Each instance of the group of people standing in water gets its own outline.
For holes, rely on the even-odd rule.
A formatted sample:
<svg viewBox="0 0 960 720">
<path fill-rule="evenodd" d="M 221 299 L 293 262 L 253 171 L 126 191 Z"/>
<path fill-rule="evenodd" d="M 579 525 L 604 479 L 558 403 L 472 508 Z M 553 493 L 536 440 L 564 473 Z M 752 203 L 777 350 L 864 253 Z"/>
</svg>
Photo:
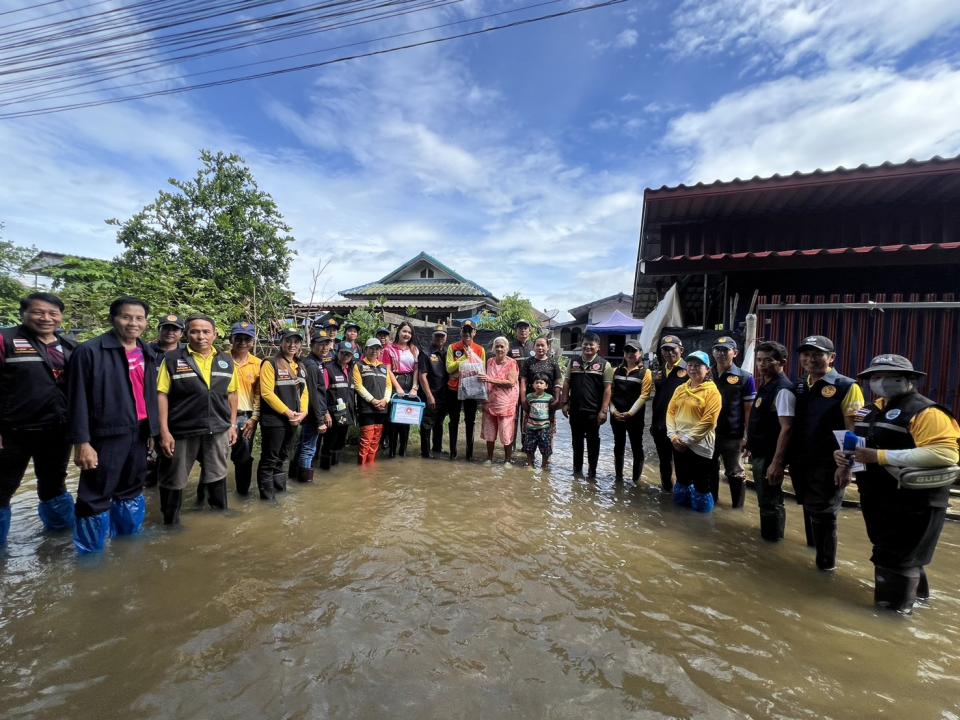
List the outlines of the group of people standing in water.
<svg viewBox="0 0 960 720">
<path fill-rule="evenodd" d="M 679 505 L 710 513 L 719 501 L 721 465 L 734 509 L 744 505 L 744 462 L 750 462 L 760 510 L 760 536 L 774 543 L 784 537 L 786 515 L 782 485 L 787 468 L 803 513 L 806 542 L 816 549 L 816 567 L 827 572 L 836 568 L 838 514 L 846 485 L 856 476 L 876 567 L 876 603 L 905 613 L 930 592 L 923 567 L 930 562 L 945 518 L 950 485 L 957 475 L 959 427 L 950 412 L 915 391 L 922 374 L 900 355 L 879 355 L 859 376 L 869 384 L 874 400 L 867 405 L 858 382 L 834 370 L 835 349 L 828 337 L 810 336 L 797 348 L 802 374 L 796 383 L 785 376 L 789 351 L 774 341 L 756 345 L 757 377 L 736 365 L 738 343 L 723 335 L 707 352 L 686 352 L 678 336 L 662 336 L 655 370 L 645 366 L 638 343 L 627 341 L 617 367 L 600 356 L 600 337 L 588 331 L 565 370 L 544 336 L 532 340 L 530 323 L 518 321 L 512 339 L 496 337 L 489 358 L 469 320 L 458 327 L 459 339 L 448 344 L 446 326 L 435 327 L 430 347 L 419 347 L 409 322 L 360 341 L 358 325 L 331 322 L 306 334 L 297 328 L 282 331 L 275 354 L 262 360 L 253 354 L 257 328 L 243 321 L 229 328 L 230 350 L 217 349 L 219 330 L 211 316 L 162 314 L 155 343 L 144 341 L 151 309 L 142 299 L 121 296 L 109 308 L 111 331 L 78 346 L 59 332 L 64 305 L 54 294 L 33 292 L 20 303 L 21 325 L 0 332 L 0 546 L 6 542 L 11 517 L 10 502 L 32 459 L 36 475 L 40 519 L 49 530 L 72 528 L 78 552 L 99 553 L 110 536 L 139 533 L 145 518 L 144 486 L 157 485 L 164 524 L 177 524 L 192 466 L 202 466 L 196 501 L 226 510 L 228 466 L 232 460 L 237 494 L 248 495 L 254 478 L 254 438 L 260 428 L 260 453 L 255 475 L 260 498 L 270 501 L 293 479 L 306 484 L 338 465 L 351 433 L 356 432 L 360 466 L 407 454 L 411 424 L 397 416 L 398 407 L 418 410 L 421 457 L 459 459 L 462 415 L 465 460 L 473 460 L 477 414 L 489 463 L 499 442 L 509 463 L 518 444 L 529 462 L 550 463 L 559 410 L 571 426 L 574 476 L 596 482 L 603 423 L 611 424 L 616 483 L 625 482 L 627 439 L 631 448 L 630 479 L 639 485 L 644 461 L 643 438 L 648 403 L 651 407 L 650 432 L 657 449 L 661 487 Z M 81 472 L 75 501 L 65 483 L 70 452 Z M 835 432 L 855 434 L 850 447 L 838 445 Z M 443 450 L 444 423 L 447 419 L 448 448 Z"/>
</svg>

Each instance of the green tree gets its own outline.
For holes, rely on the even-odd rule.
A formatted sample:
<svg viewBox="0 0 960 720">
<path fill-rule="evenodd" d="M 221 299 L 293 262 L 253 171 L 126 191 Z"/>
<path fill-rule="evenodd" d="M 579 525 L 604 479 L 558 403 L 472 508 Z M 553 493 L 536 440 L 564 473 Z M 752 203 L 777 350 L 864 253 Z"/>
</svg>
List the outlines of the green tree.
<svg viewBox="0 0 960 720">
<path fill-rule="evenodd" d="M 125 249 L 117 261 L 117 267 L 161 284 L 164 309 L 183 311 L 186 306 L 205 304 L 204 311 L 213 314 L 219 308 L 228 319 L 250 318 L 264 331 L 272 321 L 286 316 L 290 300 L 288 278 L 293 256 L 290 231 L 271 196 L 259 188 L 250 170 L 240 156 L 202 150 L 200 156 L 202 166 L 191 180 L 169 179 L 174 191 L 161 191 L 157 199 L 125 222 L 113 218 L 107 222 L 120 227 L 117 240 Z M 186 292 L 201 292 L 202 296 L 191 296 Z"/>
<path fill-rule="evenodd" d="M 357 308 L 351 311 L 346 317 L 343 324 L 350 323 L 356 324 L 359 328 L 358 341 L 361 343 L 365 343 L 367 339 L 375 336 L 376 330 L 384 325 L 382 311 L 382 307 L 378 307 L 375 303 L 371 302 L 364 308 Z"/>
<path fill-rule="evenodd" d="M 28 292 L 18 279 L 24 269 L 37 254 L 37 250 L 32 247 L 19 246 L 10 241 L 2 239 L 4 226 L 0 222 L 0 325 L 7 325 L 19 322 L 19 300 Z"/>
<path fill-rule="evenodd" d="M 530 300 L 522 296 L 518 291 L 505 296 L 500 302 L 500 313 L 496 315 L 484 312 L 481 317 L 479 325 L 482 329 L 493 330 L 506 337 L 515 339 L 514 332 L 515 323 L 522 319 L 530 323 L 535 335 L 539 328 L 539 319 L 537 313 Z"/>
</svg>

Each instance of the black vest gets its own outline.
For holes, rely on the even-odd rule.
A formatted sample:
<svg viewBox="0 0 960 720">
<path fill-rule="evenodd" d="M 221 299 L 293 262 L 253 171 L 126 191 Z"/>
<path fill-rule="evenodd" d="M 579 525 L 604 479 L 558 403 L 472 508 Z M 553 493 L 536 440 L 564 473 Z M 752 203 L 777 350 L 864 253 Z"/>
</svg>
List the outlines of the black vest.
<svg viewBox="0 0 960 720">
<path fill-rule="evenodd" d="M 514 341 L 510 346 L 508 353 L 508 356 L 514 359 L 519 363 L 530 357 L 535 356 L 533 341 L 528 341 L 524 344 Z"/>
<path fill-rule="evenodd" d="M 168 428 L 174 437 L 184 437 L 222 432 L 229 429 L 231 415 L 228 390 L 234 370 L 233 358 L 225 352 L 216 353 L 212 363 L 210 383 L 208 388 L 197 364 L 185 347 L 167 353 L 164 358 L 171 381 L 168 395 Z"/>
<path fill-rule="evenodd" d="M 361 362 L 359 368 L 363 387 L 376 399 L 382 398 L 385 394 L 388 381 L 388 366 L 384 364 L 376 365 L 376 366 Z M 376 410 L 371 404 L 358 394 L 357 403 L 360 425 L 386 423 L 388 412 Z"/>
<path fill-rule="evenodd" d="M 764 383 L 757 391 L 757 395 L 751 415 L 747 437 L 747 446 L 751 454 L 759 458 L 773 458 L 781 431 L 780 422 L 775 403 L 777 396 L 782 389 L 794 393 L 794 383 L 785 375 L 781 374 L 774 380 Z"/>
<path fill-rule="evenodd" d="M 326 377 L 326 394 L 328 411 L 332 418 L 334 426 L 345 425 L 351 425 L 355 422 L 356 398 L 352 383 L 352 366 L 348 364 L 346 371 L 335 361 L 324 363 L 323 367 Z"/>
<path fill-rule="evenodd" d="M 575 412 L 581 412 L 598 413 L 601 409 L 604 390 L 603 374 L 607 362 L 598 354 L 589 363 L 581 356 L 571 360 L 569 372 L 570 394 L 570 411 Z"/>
<path fill-rule="evenodd" d="M 802 378 L 795 386 L 795 392 L 797 396 L 795 417 L 791 438 L 791 461 L 803 465 L 833 463 L 832 453 L 839 447 L 833 434 L 833 430 L 845 430 L 846 426 L 842 405 L 849 389 L 856 381 L 837 372 L 833 385 L 821 378 L 811 386 L 807 386 L 807 377 Z"/>
<path fill-rule="evenodd" d="M 912 392 L 894 398 L 881 409 L 874 404 L 868 404 L 864 409 L 866 415 L 855 424 L 856 435 L 866 438 L 866 446 L 873 449 L 896 450 L 911 449 L 917 447 L 910 432 L 910 424 L 917 414 L 928 408 L 935 407 L 951 416 L 950 412 L 930 399 L 916 392 Z M 950 487 L 921 490 L 917 489 L 898 488 L 896 480 L 879 464 L 866 464 L 866 470 L 857 474 L 858 487 L 861 495 L 866 502 L 873 500 L 892 502 L 905 509 L 909 507 L 947 507 Z"/>
<path fill-rule="evenodd" d="M 620 365 L 615 369 L 614 374 L 611 403 L 615 409 L 621 412 L 628 412 L 642 393 L 643 381 L 648 371 L 642 364 L 633 372 L 629 374 L 625 365 Z M 646 405 L 645 404 L 631 421 L 642 423 L 645 416 Z"/>
<path fill-rule="evenodd" d="M 742 438 L 745 430 L 744 419 L 743 386 L 752 375 L 747 371 L 731 366 L 730 370 L 720 376 L 715 367 L 713 370 L 715 382 L 722 398 L 722 409 L 717 421 L 716 433 L 718 437 L 725 437 Z"/>
<path fill-rule="evenodd" d="M 34 335 L 21 326 L 0 331 L 0 340 L 3 344 L 5 360 L 0 367 L 0 429 L 19 430 L 33 430 L 67 423 L 67 409 L 65 372 L 56 377 L 44 347 Z M 58 334 L 57 338 L 63 351 L 65 368 L 75 345 Z"/>
<path fill-rule="evenodd" d="M 665 376 L 662 372 L 654 373 L 654 392 L 651 430 L 666 431 L 666 416 L 669 403 L 678 387 L 687 382 L 688 376 L 685 364 L 681 362 L 673 367 Z"/>
<path fill-rule="evenodd" d="M 288 409 L 299 412 L 301 408 L 301 398 L 303 390 L 306 385 L 306 374 L 303 365 L 303 361 L 298 362 L 296 374 L 291 373 L 289 369 L 278 367 L 277 357 L 273 356 L 263 361 L 272 365 L 274 372 L 274 393 L 278 398 Z M 289 419 L 275 410 L 265 401 L 261 401 L 261 424 L 266 426 L 277 427 L 289 424 Z"/>
<path fill-rule="evenodd" d="M 437 402 L 442 402 L 444 390 L 447 384 L 448 378 L 448 373 L 446 367 L 446 360 L 447 346 L 445 345 L 438 349 L 432 346 L 421 355 L 422 363 L 421 367 L 425 369 L 428 379 L 430 390 Z"/>
</svg>

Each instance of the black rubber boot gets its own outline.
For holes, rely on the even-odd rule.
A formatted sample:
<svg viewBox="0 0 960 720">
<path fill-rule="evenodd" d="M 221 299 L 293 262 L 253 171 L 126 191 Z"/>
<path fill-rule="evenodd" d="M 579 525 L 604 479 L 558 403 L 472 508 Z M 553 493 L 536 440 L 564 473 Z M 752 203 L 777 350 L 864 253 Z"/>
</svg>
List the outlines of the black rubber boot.
<svg viewBox="0 0 960 720">
<path fill-rule="evenodd" d="M 815 518 L 812 522 L 812 529 L 814 537 L 816 552 L 816 565 L 818 569 L 828 571 L 836 569 L 837 535 L 835 523 Z"/>
<path fill-rule="evenodd" d="M 312 467 L 310 468 L 300 468 L 296 479 L 300 483 L 307 484 L 313 482 L 314 471 Z"/>
<path fill-rule="evenodd" d="M 729 482 L 731 498 L 731 506 L 734 508 L 743 508 L 744 504 L 744 480 L 741 476 L 740 478 L 730 478 Z"/>
<path fill-rule="evenodd" d="M 812 525 L 812 517 L 808 511 L 804 507 L 803 513 L 805 536 L 807 547 L 815 547 L 815 543 Z"/>
<path fill-rule="evenodd" d="M 615 473 L 615 482 L 619 483 L 623 483 L 624 453 L 622 452 L 617 452 L 615 449 L 614 453 Z"/>
<path fill-rule="evenodd" d="M 263 500 L 274 500 L 276 491 L 274 485 L 272 476 L 261 471 L 261 467 L 258 467 L 258 474 L 257 481 L 260 499 Z"/>
<path fill-rule="evenodd" d="M 760 514 L 760 533 L 762 538 L 770 542 L 778 542 L 783 536 L 779 520 L 776 514 Z"/>
<path fill-rule="evenodd" d="M 334 467 L 338 465 L 340 461 L 340 451 L 331 453 L 331 467 Z"/>
<path fill-rule="evenodd" d="M 318 468 L 323 471 L 329 471 L 332 466 L 332 457 L 328 455 L 320 455 L 319 459 Z"/>
<path fill-rule="evenodd" d="M 920 576 L 917 568 L 911 568 L 905 573 L 875 566 L 875 605 L 879 608 L 889 609 L 905 615 L 910 614 L 917 599 L 917 592 Z"/>
<path fill-rule="evenodd" d="M 472 436 L 468 435 L 466 442 L 466 447 L 465 458 L 468 462 L 473 459 L 474 446 L 474 442 Z"/>
<path fill-rule="evenodd" d="M 290 461 L 288 465 L 288 469 L 287 476 L 290 479 L 296 479 L 298 475 L 299 469 L 299 460 L 298 456 L 295 452 L 293 457 Z"/>
<path fill-rule="evenodd" d="M 206 488 L 207 502 L 211 508 L 221 510 L 226 510 L 228 506 L 226 479 L 212 483 L 207 483 Z"/>
<path fill-rule="evenodd" d="M 197 487 L 196 494 L 195 504 L 198 506 L 202 506 L 206 500 L 206 496 L 207 484 L 203 480 L 202 473 Z"/>
<path fill-rule="evenodd" d="M 287 489 L 287 485 L 288 475 L 282 472 L 274 475 L 273 478 L 273 484 L 276 492 L 285 492 Z"/>
<path fill-rule="evenodd" d="M 930 594 L 929 583 L 924 568 L 921 567 L 919 571 L 919 577 L 916 595 L 918 600 L 922 602 L 929 600 Z"/>
<path fill-rule="evenodd" d="M 159 492 L 161 506 L 161 510 L 164 525 L 172 525 L 179 524 L 183 492 L 179 490 L 168 489 L 161 486 Z"/>
<path fill-rule="evenodd" d="M 716 472 L 711 472 L 710 485 L 710 493 L 713 497 L 715 506 L 719 505 L 719 490 L 720 484 L 719 471 L 717 468 Z"/>
<path fill-rule="evenodd" d="M 409 436 L 408 434 L 402 434 L 399 438 L 398 442 L 397 455 L 405 458 L 408 444 Z"/>
<path fill-rule="evenodd" d="M 252 480 L 253 463 L 251 459 L 250 461 L 234 465 L 234 471 L 237 494 L 243 496 L 248 495 Z"/>
</svg>

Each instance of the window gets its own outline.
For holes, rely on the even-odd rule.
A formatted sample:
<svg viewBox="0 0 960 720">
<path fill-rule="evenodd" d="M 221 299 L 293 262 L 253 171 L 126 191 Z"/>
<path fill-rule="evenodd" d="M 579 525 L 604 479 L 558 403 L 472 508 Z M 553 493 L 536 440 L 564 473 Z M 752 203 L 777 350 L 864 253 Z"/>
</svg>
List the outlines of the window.
<svg viewBox="0 0 960 720">
<path fill-rule="evenodd" d="M 434 278 L 434 273 L 433 269 L 429 268 L 423 268 L 420 272 L 420 278 L 427 279 Z"/>
</svg>

